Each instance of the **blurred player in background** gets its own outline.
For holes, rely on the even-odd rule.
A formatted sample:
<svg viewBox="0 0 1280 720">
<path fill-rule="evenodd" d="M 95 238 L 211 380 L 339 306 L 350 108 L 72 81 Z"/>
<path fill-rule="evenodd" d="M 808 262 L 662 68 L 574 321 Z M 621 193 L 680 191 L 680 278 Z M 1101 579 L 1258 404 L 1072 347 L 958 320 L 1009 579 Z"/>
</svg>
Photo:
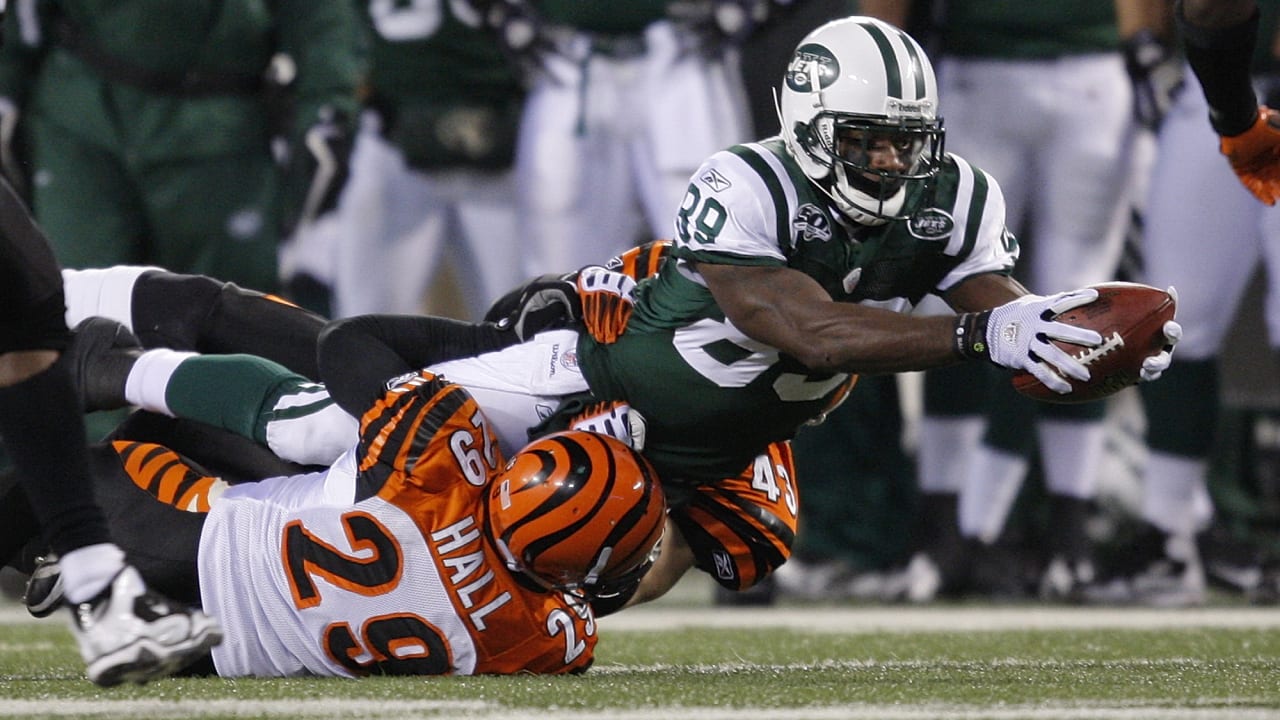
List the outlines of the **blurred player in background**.
<svg viewBox="0 0 1280 720">
<path fill-rule="evenodd" d="M 1141 388 L 1147 420 L 1146 441 L 1150 451 L 1144 467 L 1141 515 L 1144 524 L 1125 574 L 1107 588 L 1115 598 L 1178 604 L 1199 604 L 1205 599 L 1206 570 L 1195 539 L 1208 527 L 1215 511 L 1205 484 L 1221 409 L 1219 369 L 1227 333 L 1258 263 L 1266 264 L 1269 285 L 1263 310 L 1271 348 L 1280 347 L 1280 213 L 1270 207 L 1280 189 L 1280 134 L 1271 123 L 1279 121 L 1271 109 L 1259 106 L 1255 85 L 1262 94 L 1280 82 L 1280 59 L 1274 54 L 1280 21 L 1280 1 L 1205 3 L 1183 1 L 1176 5 L 1178 26 L 1194 78 L 1187 78 L 1192 86 L 1180 96 L 1162 127 L 1147 207 L 1144 247 L 1146 281 L 1173 284 L 1179 289 L 1179 317 L 1187 329 L 1177 363 L 1161 384 Z M 1253 591 L 1260 579 L 1254 566 L 1251 573 L 1230 578 L 1237 590 Z M 1219 149 L 1229 161 L 1214 156 Z"/>
<path fill-rule="evenodd" d="M 34 211 L 64 267 L 101 267 L 119 263 L 154 263 L 178 271 L 208 273 L 265 291 L 279 288 L 277 247 L 296 224 L 331 206 L 343 177 L 356 110 L 356 86 L 365 70 L 364 41 L 355 7 L 345 0 L 294 0 L 266 3 L 255 0 L 58 0 L 49 2 L 10 4 L 0 56 L 0 140 L 4 140 L 3 172 L 29 189 Z M 277 133 L 287 140 L 288 167 L 282 171 L 271 144 Z M 287 93 L 291 106 L 273 108 L 266 97 Z M 273 82 L 291 81 L 287 90 L 274 86 L 267 75 L 279 70 Z"/>
<path fill-rule="evenodd" d="M 1105 0 L 1032 6 L 1011 0 L 938 4 L 932 17 L 939 60 L 939 82 L 950 133 L 948 149 L 974 161 L 1002 182 L 1009 226 L 1026 242 L 1017 275 L 1033 292 L 1050 293 L 1115 279 L 1133 199 L 1131 190 L 1149 162 L 1149 142 L 1138 130 L 1156 128 L 1179 78 L 1165 37 L 1160 36 L 1163 0 Z M 1058 405 L 1036 403 L 1016 395 L 1009 384 L 978 367 L 966 366 L 926 373 L 919 459 L 923 525 L 933 528 L 897 583 L 905 598 L 926 602 L 939 594 L 1024 595 L 1028 584 L 994 546 L 1038 448 L 1049 498 L 1049 523 L 1038 591 L 1045 599 L 1059 600 L 1074 596 L 1095 576 L 1084 525 L 1094 495 L 1107 432 L 1102 420 L 1106 404 Z M 872 14 L 902 15 L 914 4 L 900 0 L 869 2 Z"/>
<path fill-rule="evenodd" d="M 641 242 L 670 235 L 670 217 L 678 206 L 690 175 L 705 156 L 750 136 L 746 98 L 739 69 L 738 44 L 783 3 L 766 0 L 627 0 L 623 2 L 596 3 L 567 0 L 471 0 L 502 45 L 526 74 L 530 90 L 517 141 L 516 174 L 524 276 L 575 269 L 599 262 Z"/>
<path fill-rule="evenodd" d="M 364 2 L 372 37 L 372 62 L 361 129 L 353 156 L 352 177 L 334 219 L 325 230 L 333 247 L 334 317 L 376 312 L 421 313 L 429 286 L 446 257 L 460 293 L 459 313 L 478 321 L 491 300 L 525 279 L 521 257 L 528 242 L 516 223 L 515 188 L 511 167 L 525 94 L 511 64 L 465 1 L 424 3 Z M 378 282 L 370 282 L 369 268 L 381 268 Z"/>
</svg>

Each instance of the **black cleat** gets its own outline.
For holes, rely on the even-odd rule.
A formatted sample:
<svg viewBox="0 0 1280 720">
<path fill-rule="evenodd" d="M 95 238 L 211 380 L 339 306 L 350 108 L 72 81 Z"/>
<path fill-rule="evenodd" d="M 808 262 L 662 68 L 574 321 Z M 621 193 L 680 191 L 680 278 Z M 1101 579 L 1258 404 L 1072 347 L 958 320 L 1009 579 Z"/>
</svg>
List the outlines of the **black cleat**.
<svg viewBox="0 0 1280 720">
<path fill-rule="evenodd" d="M 36 565 L 27 582 L 22 600 L 31 615 L 38 618 L 48 617 L 63 605 L 63 584 L 57 555 L 52 553 L 36 559 Z"/>
</svg>

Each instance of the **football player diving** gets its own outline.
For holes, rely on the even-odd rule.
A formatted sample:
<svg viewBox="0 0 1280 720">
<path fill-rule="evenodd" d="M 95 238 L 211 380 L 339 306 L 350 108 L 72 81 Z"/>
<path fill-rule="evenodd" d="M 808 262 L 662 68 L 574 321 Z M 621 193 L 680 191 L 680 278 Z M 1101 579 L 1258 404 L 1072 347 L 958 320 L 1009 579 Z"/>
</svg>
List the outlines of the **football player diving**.
<svg viewBox="0 0 1280 720">
<path fill-rule="evenodd" d="M 370 385 L 334 380 L 354 374 L 382 380 L 426 367 L 469 389 L 505 447 L 518 448 L 534 433 L 566 427 L 607 431 L 641 449 L 661 478 L 670 507 L 662 554 L 625 603 L 634 604 L 661 596 L 692 566 L 731 590 L 748 589 L 787 560 L 796 527 L 797 482 L 788 440 L 844 397 L 856 374 L 911 371 L 976 360 L 1028 371 L 1053 390 L 1068 392 L 1067 378 L 1088 379 L 1088 368 L 1050 342 L 1055 338 L 1090 347 L 1101 342 L 1097 333 L 1053 321 L 1052 315 L 1093 301 L 1097 291 L 1086 289 L 1044 296 L 1030 294 L 1009 275 L 1019 246 L 1005 227 L 1002 194 L 994 178 L 944 149 L 934 73 L 921 47 L 904 32 L 873 18 L 848 17 L 819 27 L 799 43 L 778 93 L 782 135 L 726 149 L 710 157 L 693 177 L 677 215 L 673 243 L 641 247 L 603 268 L 586 269 L 565 279 L 545 278 L 510 296 L 514 309 L 496 322 L 468 326 L 436 317 L 366 316 L 336 321 L 320 334 L 317 372 L 340 407 L 355 416 L 367 408 L 367 397 L 348 397 L 344 388 Z M 116 401 L 190 404 L 207 393 L 168 387 L 204 360 L 173 357 L 146 363 L 136 358 L 113 380 Z M 81 307 L 79 316 L 106 314 L 143 333 L 131 281 L 100 280 L 101 289 L 83 294 L 104 307 Z M 275 384 L 248 427 L 261 441 L 289 419 L 287 393 Z M 1143 378 L 1152 381 L 1167 368 L 1181 328 L 1172 321 L 1165 328 L 1168 345 L 1144 361 Z M 940 295 L 957 314 L 913 317 L 913 308 L 928 294 Z M 536 333 L 561 308 L 570 324 Z M 309 439 L 319 435 L 296 428 L 275 435 Z"/>
</svg>

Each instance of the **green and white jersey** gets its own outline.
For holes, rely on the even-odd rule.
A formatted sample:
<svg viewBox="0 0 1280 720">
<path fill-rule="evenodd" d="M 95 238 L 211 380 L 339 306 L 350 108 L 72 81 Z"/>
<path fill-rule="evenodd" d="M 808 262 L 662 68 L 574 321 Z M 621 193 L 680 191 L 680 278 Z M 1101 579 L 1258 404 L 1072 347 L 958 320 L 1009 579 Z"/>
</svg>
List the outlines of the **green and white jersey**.
<svg viewBox="0 0 1280 720">
<path fill-rule="evenodd" d="M 372 32 L 372 66 L 368 82 L 377 92 L 388 96 L 398 104 L 454 104 L 501 101 L 512 95 L 519 97 L 523 94 L 513 70 L 490 34 L 468 24 L 454 12 L 452 3 L 444 1 L 397 3 L 369 0 L 366 5 Z"/>
<path fill-rule="evenodd" d="M 368 103 L 381 114 L 383 135 L 401 150 L 407 163 L 418 170 L 433 171 L 457 167 L 501 169 L 511 165 L 525 93 L 512 65 L 489 33 L 468 23 L 473 19 L 458 14 L 455 3 L 437 0 L 409 3 L 392 3 L 370 0 L 366 3 L 372 38 L 372 65 L 367 85 Z"/>
<path fill-rule="evenodd" d="M 929 183 L 916 183 L 906 206 L 917 208 L 910 218 L 876 227 L 854 225 L 830 207 L 830 199 L 805 176 L 777 137 L 763 142 L 736 146 L 712 156 L 694 175 L 678 215 L 673 253 L 658 274 L 637 286 L 635 308 L 625 333 L 612 345 L 599 345 L 584 334 L 579 346 L 579 363 L 597 398 L 626 400 L 647 419 L 646 454 L 666 480 L 700 482 L 736 475 L 770 442 L 790 438 L 802 424 L 820 414 L 840 393 L 847 375 L 811 372 L 776 349 L 749 338 L 728 321 L 691 262 L 720 264 L 791 267 L 813 277 L 834 299 L 909 313 L 926 294 L 941 293 L 967 278 L 980 273 L 1009 273 L 1018 254 L 1018 244 L 1005 228 L 1003 195 L 994 179 L 961 158 L 948 154 L 938 176 Z"/>
</svg>

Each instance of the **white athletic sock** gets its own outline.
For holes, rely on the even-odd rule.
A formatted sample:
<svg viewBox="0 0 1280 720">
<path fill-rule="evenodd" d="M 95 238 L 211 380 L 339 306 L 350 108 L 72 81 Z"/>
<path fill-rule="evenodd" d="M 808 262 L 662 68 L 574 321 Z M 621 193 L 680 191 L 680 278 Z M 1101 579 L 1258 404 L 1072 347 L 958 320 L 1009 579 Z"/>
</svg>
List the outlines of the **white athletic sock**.
<svg viewBox="0 0 1280 720">
<path fill-rule="evenodd" d="M 1152 451 L 1149 456 L 1144 476 L 1142 515 L 1144 519 L 1169 534 L 1187 536 L 1204 529 L 1212 518 L 1213 508 L 1205 483 L 1207 460 Z"/>
<path fill-rule="evenodd" d="M 1106 441 L 1105 425 L 1099 421 L 1083 421 L 1047 420 L 1041 417 L 1038 421 L 1038 437 L 1046 485 L 1049 492 L 1079 499 L 1092 499 L 1097 495 L 1098 473 Z"/>
<path fill-rule="evenodd" d="M 130 404 L 148 410 L 172 416 L 173 414 L 168 407 L 165 397 L 168 382 L 180 364 L 187 359 L 197 356 L 197 353 L 177 351 L 161 348 L 146 351 L 138 359 L 130 371 L 125 387 L 125 399 Z"/>
<path fill-rule="evenodd" d="M 79 548 L 60 557 L 59 564 L 65 599 L 72 604 L 86 601 L 98 595 L 125 566 L 125 555 L 116 545 L 109 543 L 100 543 Z"/>
<path fill-rule="evenodd" d="M 132 294 L 135 283 L 141 274 L 159 268 L 143 266 L 117 266 L 103 269 L 75 270 L 66 269 L 62 271 L 66 309 L 66 320 L 68 327 L 73 327 L 86 318 L 92 316 L 103 316 L 116 320 L 132 331 Z"/>
<path fill-rule="evenodd" d="M 937 494 L 945 493 L 959 494 L 963 488 L 967 474 L 968 459 L 979 445 L 985 428 L 985 418 L 976 416 L 925 416 L 921 418 L 919 430 L 918 477 L 919 487 L 922 492 Z"/>
<path fill-rule="evenodd" d="M 1009 512 L 1024 479 L 1029 463 L 1026 458 L 980 444 L 973 454 L 969 464 L 968 477 L 959 498 L 959 524 L 961 535 L 967 538 L 976 538 L 987 544 L 995 542 L 1003 529 Z"/>
</svg>

